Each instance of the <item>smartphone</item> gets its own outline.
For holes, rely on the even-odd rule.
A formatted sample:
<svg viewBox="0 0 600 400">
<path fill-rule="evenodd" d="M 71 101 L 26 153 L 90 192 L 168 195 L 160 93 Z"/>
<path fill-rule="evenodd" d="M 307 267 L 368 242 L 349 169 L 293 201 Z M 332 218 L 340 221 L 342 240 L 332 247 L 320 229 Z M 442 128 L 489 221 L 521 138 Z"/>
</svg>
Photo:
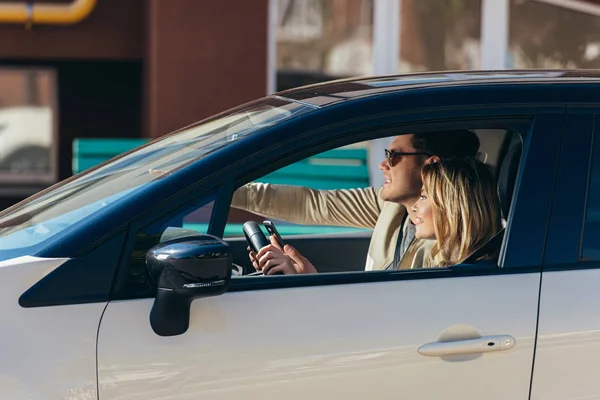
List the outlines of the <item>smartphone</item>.
<svg viewBox="0 0 600 400">
<path fill-rule="evenodd" d="M 278 231 L 273 222 L 266 220 L 267 221 L 263 221 L 263 223 L 267 231 L 270 235 L 275 235 L 276 239 L 281 247 L 282 249 L 285 245 L 285 243 L 282 238 Z"/>
</svg>

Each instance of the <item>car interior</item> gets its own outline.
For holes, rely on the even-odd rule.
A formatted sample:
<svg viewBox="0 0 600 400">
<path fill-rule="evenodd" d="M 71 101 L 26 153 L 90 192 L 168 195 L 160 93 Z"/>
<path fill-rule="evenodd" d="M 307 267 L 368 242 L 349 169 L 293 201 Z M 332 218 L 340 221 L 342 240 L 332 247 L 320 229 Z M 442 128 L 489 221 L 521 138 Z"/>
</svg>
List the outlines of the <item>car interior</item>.
<svg viewBox="0 0 600 400">
<path fill-rule="evenodd" d="M 474 130 L 480 139 L 480 153 L 476 156 L 489 167 L 497 181 L 497 187 L 504 227 L 491 239 L 471 255 L 464 263 L 473 264 L 482 255 L 499 250 L 502 244 L 518 172 L 522 149 L 522 141 L 520 133 L 498 129 Z M 327 233 L 288 235 L 283 234 L 283 240 L 294 247 L 315 266 L 319 273 L 332 273 L 364 271 L 371 234 L 370 230 Z M 130 257 L 128 272 L 124 284 L 125 291 L 129 293 L 145 294 L 154 289 L 146 264 L 146 254 L 149 249 L 157 244 L 173 239 L 205 232 L 215 201 L 196 207 L 193 212 L 184 217 L 176 216 L 166 224 L 161 220 L 139 233 Z M 234 269 L 233 274 L 234 278 L 251 279 L 256 272 L 249 259 L 248 252 L 249 241 L 243 231 L 242 224 L 249 221 L 255 221 L 266 236 L 268 234 L 263 225 L 265 218 L 242 210 L 230 208 L 227 224 L 234 229 L 226 229 L 223 240 L 229 244 L 233 259 Z M 276 225 L 282 227 L 283 221 L 274 221 Z M 486 263 L 486 266 L 494 267 L 494 263 Z M 200 222 L 196 225 L 185 222 Z"/>
<path fill-rule="evenodd" d="M 473 263 L 482 255 L 492 250 L 499 250 L 503 239 L 517 176 L 522 148 L 522 141 L 519 133 L 498 129 L 474 130 L 480 140 L 480 150 L 476 157 L 489 167 L 497 181 L 497 188 L 500 201 L 503 226 L 501 231 L 465 261 L 465 263 Z M 284 241 L 298 249 L 304 256 L 312 262 L 320 273 L 328 273 L 354 271 L 363 271 L 371 235 L 370 231 L 364 232 L 351 232 L 326 234 L 289 235 L 283 237 Z M 240 229 L 239 236 L 223 238 L 231 245 L 234 263 L 247 275 L 255 272 L 248 257 L 248 250 L 249 240 Z M 261 225 L 265 218 L 253 214 L 232 209 L 227 223 L 253 221 Z"/>
</svg>

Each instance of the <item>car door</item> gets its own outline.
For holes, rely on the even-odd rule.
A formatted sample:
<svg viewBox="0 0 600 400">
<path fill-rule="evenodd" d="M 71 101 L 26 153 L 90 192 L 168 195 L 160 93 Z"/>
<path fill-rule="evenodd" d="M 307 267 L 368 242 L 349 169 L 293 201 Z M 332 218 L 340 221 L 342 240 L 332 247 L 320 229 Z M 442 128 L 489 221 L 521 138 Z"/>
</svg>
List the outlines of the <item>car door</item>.
<svg viewBox="0 0 600 400">
<path fill-rule="evenodd" d="M 537 115 L 525 137 L 523 154 L 499 268 L 474 265 L 426 270 L 359 272 L 287 277 L 242 277 L 232 279 L 228 292 L 220 296 L 197 300 L 192 303 L 189 328 L 184 334 L 168 337 L 157 336 L 150 326 L 149 315 L 154 299 L 131 296 L 111 301 L 105 310 L 98 334 L 98 376 L 100 400 L 117 399 L 178 398 L 228 399 L 247 398 L 278 399 L 332 398 L 361 399 L 371 395 L 380 398 L 399 398 L 523 399 L 529 396 L 535 341 L 540 282 L 540 268 L 553 193 L 564 116 L 560 111 Z"/>
<path fill-rule="evenodd" d="M 569 111 L 563 143 L 551 221 L 544 261 L 540 303 L 538 337 L 532 385 L 531 399 L 587 399 L 598 398 L 600 383 L 596 377 L 600 365 L 600 233 L 600 107 L 581 108 L 573 107 Z"/>
</svg>

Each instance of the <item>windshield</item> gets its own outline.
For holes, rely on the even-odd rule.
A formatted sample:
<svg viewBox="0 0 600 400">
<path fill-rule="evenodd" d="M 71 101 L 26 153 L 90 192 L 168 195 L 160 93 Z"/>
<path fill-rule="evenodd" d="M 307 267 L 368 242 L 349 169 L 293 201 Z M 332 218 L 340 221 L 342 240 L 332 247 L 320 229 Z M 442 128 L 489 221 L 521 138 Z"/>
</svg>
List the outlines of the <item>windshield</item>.
<svg viewBox="0 0 600 400">
<path fill-rule="evenodd" d="M 214 151 L 244 138 L 265 128 L 312 109 L 306 106 L 281 99 L 268 98 L 230 111 L 155 141 L 129 154 L 120 157 L 98 168 L 83 173 L 76 178 L 56 185 L 48 191 L 25 201 L 16 206 L 0 213 L 0 261 L 6 259 L 30 254 L 38 246 L 59 234 L 63 234 L 84 218 L 102 211 L 109 205 L 116 202 L 150 184 L 164 175 L 201 158 Z"/>
</svg>

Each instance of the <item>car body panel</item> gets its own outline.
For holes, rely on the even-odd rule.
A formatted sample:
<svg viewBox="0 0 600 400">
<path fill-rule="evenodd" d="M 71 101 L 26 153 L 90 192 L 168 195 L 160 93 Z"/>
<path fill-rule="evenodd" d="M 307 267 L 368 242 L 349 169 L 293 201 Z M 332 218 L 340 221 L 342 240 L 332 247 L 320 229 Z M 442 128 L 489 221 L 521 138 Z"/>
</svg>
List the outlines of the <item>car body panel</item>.
<svg viewBox="0 0 600 400">
<path fill-rule="evenodd" d="M 600 107 L 574 105 L 569 107 L 563 141 L 561 162 L 555 185 L 556 194 L 554 198 L 543 267 L 536 352 L 532 381 L 531 399 L 587 399 L 598 398 L 600 387 L 596 372 L 600 366 L 600 264 L 597 257 L 599 245 L 598 240 L 598 182 L 598 151 L 600 132 Z"/>
<path fill-rule="evenodd" d="M 20 295 L 36 282 L 65 263 L 69 259 L 47 259 L 32 257 L 23 257 L 0 262 L 0 312 L 3 322 L 0 332 L 0 345 L 2 357 L 0 361 L 0 397 L 14 399 L 97 399 L 96 366 L 96 341 L 98 325 L 106 303 L 84 304 L 69 306 L 30 308 L 26 309 L 19 306 L 18 301 Z"/>
<path fill-rule="evenodd" d="M 506 251 L 513 265 L 503 270 L 491 265 L 487 272 L 456 268 L 437 275 L 435 270 L 386 273 L 363 273 L 290 277 L 234 278 L 229 294 L 193 301 L 189 330 L 177 337 L 160 337 L 153 332 L 148 320 L 154 298 L 110 301 L 101 323 L 98 348 L 99 392 L 102 399 L 142 398 L 151 394 L 172 398 L 213 398 L 218 399 L 247 397 L 280 398 L 306 398 L 324 393 L 333 398 L 363 398 L 372 392 L 383 398 L 395 398 L 401 393 L 420 398 L 455 397 L 465 398 L 526 398 L 529 394 L 533 363 L 542 258 L 563 129 L 564 112 L 552 108 L 548 111 L 535 117 L 526 136 L 523 167 L 528 171 L 521 177 L 514 204 L 513 229 L 508 232 Z M 421 345 L 451 338 L 469 339 L 473 335 L 511 335 L 517 342 L 516 348 L 505 352 L 454 358 L 425 357 L 417 352 Z M 368 282 L 371 277 L 381 277 L 390 281 Z M 344 279 L 356 278 L 353 284 L 343 284 Z M 478 115 L 476 111 L 468 110 L 461 115 Z M 527 238 L 532 242 L 528 247 L 520 243 Z M 285 152 L 294 153 L 295 147 L 288 147 Z M 504 114 L 521 113 L 505 109 Z M 281 163 L 293 161 L 282 156 Z M 511 371 L 509 376 L 497 371 Z M 531 211 L 532 200 L 537 208 Z"/>
<path fill-rule="evenodd" d="M 595 269 L 583 270 L 550 271 L 543 274 L 535 364 L 532 382 L 531 400 L 576 399 L 596 399 L 600 390 L 600 382 L 596 373 L 600 368 L 600 293 L 600 263 Z"/>
<path fill-rule="evenodd" d="M 238 292 L 192 302 L 190 329 L 180 336 L 160 337 L 151 330 L 148 319 L 153 299 L 110 302 L 104 315 L 99 333 L 98 354 L 99 390 L 101 400 L 161 398 L 168 399 L 237 399 L 241 398 L 282 399 L 330 398 L 361 399 L 374 395 L 383 399 L 395 399 L 403 395 L 411 398 L 514 399 L 527 397 L 532 366 L 540 273 L 532 274 L 420 280 Z M 446 359 L 422 356 L 417 352 L 418 346 L 437 341 L 440 334 L 450 328 L 455 337 L 467 337 L 468 333 L 477 332 L 483 335 L 509 334 L 515 337 L 517 345 L 512 350 L 467 358 Z M 499 372 L 511 371 L 507 376 Z"/>
</svg>

